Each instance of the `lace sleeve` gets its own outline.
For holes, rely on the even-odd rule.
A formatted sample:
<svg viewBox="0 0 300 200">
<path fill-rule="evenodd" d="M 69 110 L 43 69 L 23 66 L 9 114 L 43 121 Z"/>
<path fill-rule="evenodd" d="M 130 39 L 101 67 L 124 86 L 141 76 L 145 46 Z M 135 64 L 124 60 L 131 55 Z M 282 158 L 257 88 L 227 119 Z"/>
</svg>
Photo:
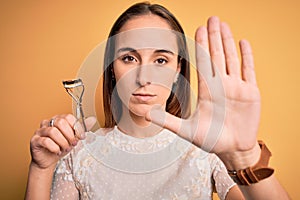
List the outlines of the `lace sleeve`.
<svg viewBox="0 0 300 200">
<path fill-rule="evenodd" d="M 228 174 L 225 166 L 221 160 L 215 155 L 214 155 L 212 159 L 213 159 L 212 164 L 212 171 L 213 179 L 215 186 L 215 188 L 217 192 L 220 199 L 224 200 L 228 192 L 235 184 L 234 182 Z"/>
<path fill-rule="evenodd" d="M 51 192 L 51 200 L 58 200 L 62 199 L 67 200 L 75 200 L 79 199 L 79 193 L 75 185 L 72 174 L 71 156 L 69 155 L 61 159 L 58 163 L 54 174 Z"/>
</svg>

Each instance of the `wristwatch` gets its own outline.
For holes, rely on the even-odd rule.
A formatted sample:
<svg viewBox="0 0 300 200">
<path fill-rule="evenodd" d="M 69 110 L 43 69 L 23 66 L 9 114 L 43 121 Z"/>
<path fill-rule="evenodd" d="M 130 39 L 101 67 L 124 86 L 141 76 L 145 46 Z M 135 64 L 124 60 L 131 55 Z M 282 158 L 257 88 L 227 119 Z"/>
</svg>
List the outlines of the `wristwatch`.
<svg viewBox="0 0 300 200">
<path fill-rule="evenodd" d="M 272 155 L 270 151 L 267 147 L 264 142 L 259 140 L 258 142 L 261 149 L 261 153 L 259 161 L 253 166 L 243 169 L 237 171 L 235 170 L 228 170 L 228 173 L 234 181 L 235 182 L 239 185 L 250 185 L 258 182 L 264 179 L 269 177 L 274 173 L 274 169 L 269 167 L 268 166 L 270 157 Z"/>
</svg>

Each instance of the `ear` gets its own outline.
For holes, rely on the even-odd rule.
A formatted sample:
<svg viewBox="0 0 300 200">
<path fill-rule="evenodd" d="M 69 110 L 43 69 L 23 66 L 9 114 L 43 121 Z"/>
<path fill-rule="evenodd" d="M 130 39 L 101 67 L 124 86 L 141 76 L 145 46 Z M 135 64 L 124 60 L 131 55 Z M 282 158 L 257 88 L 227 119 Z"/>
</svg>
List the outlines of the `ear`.
<svg viewBox="0 0 300 200">
<path fill-rule="evenodd" d="M 176 72 L 179 73 L 180 73 L 181 69 L 182 58 L 179 58 L 178 61 Z"/>
<path fill-rule="evenodd" d="M 174 83 L 177 83 L 181 69 L 181 57 L 178 62 L 178 63 L 175 76 L 174 77 Z"/>
<path fill-rule="evenodd" d="M 176 74 L 175 74 L 173 83 L 176 84 L 178 80 L 179 74 L 177 71 Z"/>
<path fill-rule="evenodd" d="M 176 84 L 178 80 L 180 72 L 177 71 L 174 77 L 173 83 Z"/>
</svg>

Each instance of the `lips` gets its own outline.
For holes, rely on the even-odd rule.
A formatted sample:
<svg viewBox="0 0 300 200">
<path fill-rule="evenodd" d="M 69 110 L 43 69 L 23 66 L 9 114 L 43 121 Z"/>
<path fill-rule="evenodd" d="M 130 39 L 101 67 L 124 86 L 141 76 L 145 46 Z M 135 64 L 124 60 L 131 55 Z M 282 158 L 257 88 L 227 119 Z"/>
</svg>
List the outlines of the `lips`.
<svg viewBox="0 0 300 200">
<path fill-rule="evenodd" d="M 132 95 L 138 100 L 142 102 L 146 102 L 149 101 L 155 97 L 156 97 L 156 95 L 151 93 L 133 93 Z"/>
</svg>

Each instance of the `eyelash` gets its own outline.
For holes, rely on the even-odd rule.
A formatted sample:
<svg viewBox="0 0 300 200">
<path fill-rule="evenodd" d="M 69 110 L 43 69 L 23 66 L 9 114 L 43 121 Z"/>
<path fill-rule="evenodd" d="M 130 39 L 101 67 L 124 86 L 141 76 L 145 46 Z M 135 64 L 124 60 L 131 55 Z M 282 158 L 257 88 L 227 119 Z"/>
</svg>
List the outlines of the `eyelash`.
<svg viewBox="0 0 300 200">
<path fill-rule="evenodd" d="M 123 62 L 127 63 L 137 61 L 137 59 L 132 56 L 128 55 L 125 55 L 121 58 Z"/>
<path fill-rule="evenodd" d="M 158 58 L 155 62 L 160 65 L 165 65 L 163 64 L 169 63 L 167 62 L 169 61 L 164 58 Z M 162 61 L 164 63 L 159 63 Z"/>
<path fill-rule="evenodd" d="M 128 55 L 124 55 L 124 57 L 123 55 L 121 59 L 124 63 L 128 63 L 137 62 L 137 60 L 134 56 Z M 168 63 L 168 60 L 164 58 L 159 58 L 155 60 L 155 63 L 159 65 L 163 65 Z"/>
</svg>

